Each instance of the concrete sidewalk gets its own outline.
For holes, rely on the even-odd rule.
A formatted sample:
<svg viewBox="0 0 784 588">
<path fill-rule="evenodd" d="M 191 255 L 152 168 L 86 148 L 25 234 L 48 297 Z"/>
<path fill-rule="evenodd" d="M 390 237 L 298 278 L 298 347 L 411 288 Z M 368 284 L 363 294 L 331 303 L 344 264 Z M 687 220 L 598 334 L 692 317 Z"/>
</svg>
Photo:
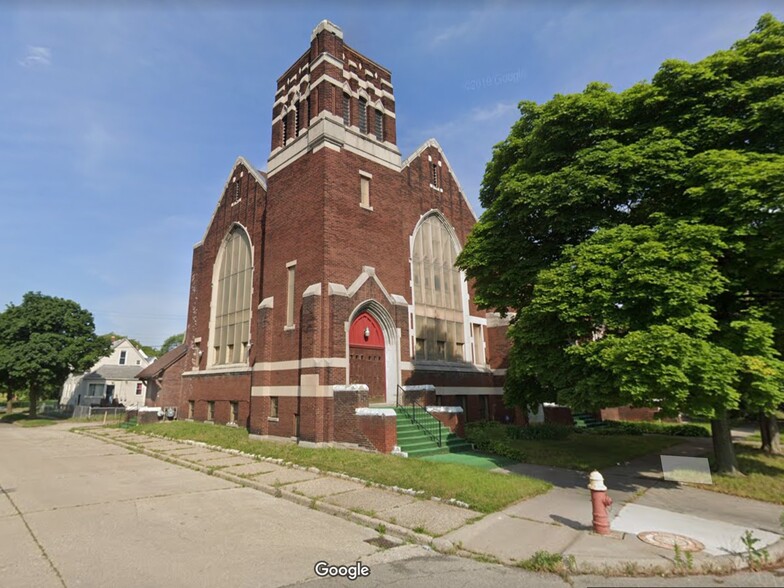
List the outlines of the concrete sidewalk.
<svg viewBox="0 0 784 588">
<path fill-rule="evenodd" d="M 547 480 L 555 486 L 550 492 L 513 505 L 497 513 L 485 516 L 472 510 L 379 487 L 349 477 L 329 474 L 313 468 L 292 467 L 190 442 L 179 442 L 137 434 L 121 429 L 93 429 L 83 433 L 129 447 L 158 458 L 212 474 L 379 530 L 392 536 L 434 546 L 440 550 L 491 557 L 503 563 L 515 563 L 533 556 L 539 550 L 573 557 L 578 569 L 634 573 L 643 568 L 672 569 L 675 551 L 642 542 L 635 534 L 642 530 L 682 533 L 705 544 L 707 550 L 694 554 L 694 569 L 704 565 L 713 570 L 743 566 L 743 561 L 732 554 L 740 549 L 739 536 L 749 528 L 774 560 L 784 554 L 779 518 L 784 507 L 681 486 L 663 480 L 658 456 L 648 456 L 605 470 L 605 482 L 614 501 L 611 537 L 591 533 L 591 502 L 585 473 L 528 464 L 509 465 L 504 471 Z M 694 439 L 667 450 L 667 454 L 691 456 L 703 454 L 709 447 L 710 440 Z"/>
</svg>

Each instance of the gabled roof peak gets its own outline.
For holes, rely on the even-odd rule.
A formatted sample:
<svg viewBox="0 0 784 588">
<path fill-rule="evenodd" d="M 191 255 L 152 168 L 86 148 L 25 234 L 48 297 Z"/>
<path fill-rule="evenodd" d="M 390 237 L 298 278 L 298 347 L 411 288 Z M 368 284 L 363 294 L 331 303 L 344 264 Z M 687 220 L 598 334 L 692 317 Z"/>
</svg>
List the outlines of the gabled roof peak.
<svg viewBox="0 0 784 588">
<path fill-rule="evenodd" d="M 432 148 L 437 150 L 441 156 L 444 163 L 452 176 L 465 203 L 475 220 L 478 220 L 478 218 L 460 183 L 441 146 L 435 138 L 429 138 L 407 158 L 402 162 L 401 169 L 402 171 L 423 153 L 428 148 Z"/>
</svg>

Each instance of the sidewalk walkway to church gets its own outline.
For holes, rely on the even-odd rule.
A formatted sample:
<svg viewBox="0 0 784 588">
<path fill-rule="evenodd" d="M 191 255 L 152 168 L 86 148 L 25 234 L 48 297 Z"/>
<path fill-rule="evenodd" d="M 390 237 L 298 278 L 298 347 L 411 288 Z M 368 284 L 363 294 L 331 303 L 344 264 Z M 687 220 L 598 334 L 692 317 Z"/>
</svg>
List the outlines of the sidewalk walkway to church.
<svg viewBox="0 0 784 588">
<path fill-rule="evenodd" d="M 663 480 L 658 455 L 648 456 L 602 471 L 612 499 L 612 536 L 600 536 L 591 532 L 591 502 L 585 473 L 529 464 L 513 464 L 500 471 L 544 479 L 555 485 L 551 491 L 489 515 L 435 500 L 423 500 L 411 495 L 307 468 L 292 467 L 190 442 L 185 443 L 138 434 L 121 429 L 94 428 L 83 433 L 243 485 L 377 529 L 391 545 L 406 540 L 432 545 L 439 550 L 478 555 L 510 564 L 524 560 L 541 551 L 572 556 L 578 568 L 631 573 L 646 567 L 672 568 L 676 552 L 641 541 L 636 534 L 645 531 L 682 534 L 703 544 L 706 549 L 693 554 L 693 567 L 743 565 L 741 536 L 748 529 L 760 540 L 755 546 L 766 549 L 773 560 L 784 556 L 783 531 L 779 521 L 784 507 L 707 491 Z M 710 440 L 693 439 L 667 450 L 670 455 L 699 456 L 708 449 Z"/>
</svg>

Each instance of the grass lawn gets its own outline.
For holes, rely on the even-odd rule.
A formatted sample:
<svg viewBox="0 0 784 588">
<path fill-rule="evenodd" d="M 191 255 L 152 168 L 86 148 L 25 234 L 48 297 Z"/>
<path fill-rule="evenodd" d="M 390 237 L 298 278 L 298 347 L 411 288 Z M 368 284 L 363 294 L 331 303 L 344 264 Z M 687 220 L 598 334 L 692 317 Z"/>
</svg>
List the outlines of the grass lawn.
<svg viewBox="0 0 784 588">
<path fill-rule="evenodd" d="M 784 504 L 784 456 L 770 456 L 759 450 L 736 442 L 735 447 L 740 470 L 746 475 L 742 476 L 728 476 L 713 474 L 713 485 L 694 485 L 703 489 L 779 504 Z"/>
<path fill-rule="evenodd" d="M 668 447 L 685 442 L 683 437 L 656 435 L 599 435 L 574 433 L 562 440 L 508 440 L 509 445 L 525 453 L 527 463 L 553 466 L 586 471 L 614 466 L 647 454 L 657 453 Z"/>
<path fill-rule="evenodd" d="M 8 414 L 4 414 L 0 418 L 0 422 L 14 424 L 24 427 L 36 427 L 52 425 L 63 421 L 63 418 L 59 417 L 50 417 L 41 415 L 37 415 L 35 418 L 31 418 L 26 410 L 17 412 L 17 411 Z"/>
<path fill-rule="evenodd" d="M 313 466 L 325 471 L 345 474 L 381 484 L 423 491 L 424 495 L 463 501 L 475 510 L 487 513 L 496 511 L 510 504 L 546 492 L 552 486 L 545 482 L 525 477 L 493 473 L 466 465 L 446 463 L 435 463 L 361 451 L 330 448 L 306 448 L 290 443 L 249 440 L 246 429 L 179 421 L 175 422 L 135 426 L 133 432 L 157 434 L 175 439 L 191 439 L 264 457 L 277 458 L 302 466 Z"/>
</svg>

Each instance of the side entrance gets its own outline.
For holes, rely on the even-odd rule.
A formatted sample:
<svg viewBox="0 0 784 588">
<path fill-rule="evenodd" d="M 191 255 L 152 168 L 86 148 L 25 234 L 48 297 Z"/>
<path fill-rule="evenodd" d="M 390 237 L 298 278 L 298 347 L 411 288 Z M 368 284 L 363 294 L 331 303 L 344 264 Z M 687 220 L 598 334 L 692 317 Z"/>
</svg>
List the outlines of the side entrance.
<svg viewBox="0 0 784 588">
<path fill-rule="evenodd" d="M 383 403 L 386 399 L 386 384 L 385 347 L 384 334 L 378 321 L 368 312 L 362 312 L 353 321 L 349 330 L 349 384 L 366 384 L 369 388 L 369 403 Z"/>
</svg>

